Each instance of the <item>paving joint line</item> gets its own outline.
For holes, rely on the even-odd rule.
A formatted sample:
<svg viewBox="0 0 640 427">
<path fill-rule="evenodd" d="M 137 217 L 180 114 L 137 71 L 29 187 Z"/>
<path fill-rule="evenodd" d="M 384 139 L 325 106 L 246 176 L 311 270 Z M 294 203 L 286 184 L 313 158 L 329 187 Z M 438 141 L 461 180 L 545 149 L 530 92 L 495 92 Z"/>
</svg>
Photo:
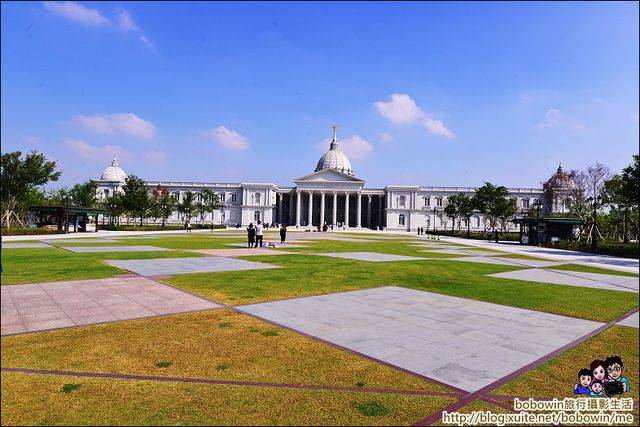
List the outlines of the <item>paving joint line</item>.
<svg viewBox="0 0 640 427">
<path fill-rule="evenodd" d="M 47 370 L 21 368 L 6 368 L 2 367 L 0 371 L 10 373 L 20 373 L 42 375 L 51 375 L 102 378 L 132 380 L 140 380 L 172 382 L 197 383 L 219 385 L 229 385 L 259 387 L 282 388 L 336 391 L 408 395 L 439 396 L 457 398 L 463 397 L 461 393 L 441 392 L 425 390 L 410 390 L 337 386 L 325 385 L 312 385 L 285 383 L 259 382 L 255 382 L 232 380 L 205 379 L 201 378 L 171 377 L 104 373 L 82 372 Z"/>
<path fill-rule="evenodd" d="M 635 307 L 634 309 L 578 338 L 524 366 L 501 378 L 485 386 L 480 389 L 468 394 L 455 403 L 419 421 L 414 425 L 421 426 L 428 425 L 441 420 L 443 411 L 453 412 L 458 410 L 476 400 L 481 400 L 489 395 L 489 393 L 514 379 L 519 377 L 549 360 L 573 348 L 592 337 L 601 333 L 628 317 L 638 312 L 640 307 Z"/>
</svg>

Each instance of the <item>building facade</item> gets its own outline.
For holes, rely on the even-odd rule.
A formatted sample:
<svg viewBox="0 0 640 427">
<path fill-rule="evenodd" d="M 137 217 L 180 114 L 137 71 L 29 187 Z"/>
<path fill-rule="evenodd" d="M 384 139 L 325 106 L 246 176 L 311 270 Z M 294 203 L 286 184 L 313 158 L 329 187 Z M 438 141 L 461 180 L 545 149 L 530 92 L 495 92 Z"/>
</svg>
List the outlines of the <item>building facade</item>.
<svg viewBox="0 0 640 427">
<path fill-rule="evenodd" d="M 364 180 L 356 176 L 346 155 L 341 151 L 334 126 L 334 134 L 329 149 L 319 160 L 314 172 L 293 180 L 293 185 L 279 185 L 272 183 L 225 183 L 146 181 L 150 192 L 160 186 L 165 188 L 180 201 L 188 191 L 197 196 L 199 191 L 207 188 L 219 195 L 223 208 L 203 216 L 193 217 L 192 222 L 214 223 L 232 227 L 238 225 L 244 226 L 259 221 L 270 224 L 282 224 L 304 228 L 314 228 L 325 225 L 337 227 L 400 230 L 416 230 L 419 226 L 430 230 L 451 229 L 451 220 L 444 215 L 444 208 L 450 196 L 461 193 L 473 196 L 476 187 L 448 187 L 388 185 L 383 188 L 366 188 Z M 544 211 L 550 213 L 561 213 L 568 212 L 570 205 L 571 176 L 565 174 L 560 165 L 557 172 L 547 182 L 544 188 L 509 188 L 510 197 L 515 198 L 520 211 L 527 210 L 536 203 L 541 203 Z M 127 176 L 115 158 L 98 180 L 98 198 L 104 200 L 122 189 Z M 485 230 L 485 224 L 481 214 L 476 214 L 471 219 L 470 230 Z M 183 220 L 178 212 L 174 212 L 168 223 L 181 224 Z M 467 229 L 467 224 L 463 221 L 455 226 Z M 511 229 L 516 230 L 515 224 L 510 224 Z"/>
</svg>

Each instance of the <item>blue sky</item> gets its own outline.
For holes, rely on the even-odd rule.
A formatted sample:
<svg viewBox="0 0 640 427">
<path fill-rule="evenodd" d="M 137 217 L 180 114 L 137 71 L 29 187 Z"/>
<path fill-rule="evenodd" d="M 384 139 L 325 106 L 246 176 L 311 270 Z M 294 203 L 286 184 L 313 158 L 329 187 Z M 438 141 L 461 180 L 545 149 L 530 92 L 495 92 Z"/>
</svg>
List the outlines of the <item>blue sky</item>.
<svg viewBox="0 0 640 427">
<path fill-rule="evenodd" d="M 258 3 L 119 2 L 3 3 L 2 8 L 2 152 L 36 149 L 59 161 L 63 173 L 59 186 L 97 177 L 116 154 L 125 170 L 150 180 L 292 183 L 292 179 L 312 172 L 331 135 L 331 124 L 339 124 L 339 136 L 357 174 L 370 187 L 398 184 L 476 186 L 486 180 L 508 186 L 536 186 L 555 170 L 560 160 L 567 169 L 582 168 L 599 160 L 618 172 L 638 151 L 639 3 Z"/>
</svg>

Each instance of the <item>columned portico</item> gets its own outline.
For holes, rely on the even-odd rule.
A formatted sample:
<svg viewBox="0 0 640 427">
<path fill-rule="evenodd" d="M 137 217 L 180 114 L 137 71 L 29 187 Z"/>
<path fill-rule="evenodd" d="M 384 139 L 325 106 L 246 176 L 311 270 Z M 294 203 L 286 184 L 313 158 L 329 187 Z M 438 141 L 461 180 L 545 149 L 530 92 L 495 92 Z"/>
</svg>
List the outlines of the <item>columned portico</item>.
<svg viewBox="0 0 640 427">
<path fill-rule="evenodd" d="M 347 191 L 345 194 L 345 219 L 344 221 L 345 227 L 349 227 L 350 226 L 349 221 L 349 197 L 350 195 Z"/>
<path fill-rule="evenodd" d="M 320 194 L 320 224 L 319 222 L 320 227 L 323 227 L 325 223 L 325 195 L 324 191 L 321 191 Z"/>
<path fill-rule="evenodd" d="M 296 190 L 296 221 L 295 223 L 296 227 L 300 226 L 300 221 L 301 205 L 300 194 L 301 194 L 299 190 Z"/>
<path fill-rule="evenodd" d="M 313 217 L 313 192 L 309 190 L 308 195 L 309 193 L 308 210 L 308 221 L 307 226 L 312 226 L 313 225 L 312 221 Z"/>
<path fill-rule="evenodd" d="M 371 218 L 372 211 L 372 207 L 371 203 L 372 201 L 372 197 L 371 195 L 367 195 L 367 222 L 366 226 L 369 228 L 371 228 L 372 224 L 372 216 Z"/>
<path fill-rule="evenodd" d="M 356 226 L 357 228 L 361 228 L 361 216 L 362 212 L 361 210 L 362 206 L 361 201 L 362 197 L 360 192 L 358 192 L 357 195 L 357 217 Z"/>
<path fill-rule="evenodd" d="M 337 192 L 334 191 L 333 194 L 333 204 L 332 223 L 330 223 L 334 226 L 338 225 L 337 224 Z"/>
</svg>

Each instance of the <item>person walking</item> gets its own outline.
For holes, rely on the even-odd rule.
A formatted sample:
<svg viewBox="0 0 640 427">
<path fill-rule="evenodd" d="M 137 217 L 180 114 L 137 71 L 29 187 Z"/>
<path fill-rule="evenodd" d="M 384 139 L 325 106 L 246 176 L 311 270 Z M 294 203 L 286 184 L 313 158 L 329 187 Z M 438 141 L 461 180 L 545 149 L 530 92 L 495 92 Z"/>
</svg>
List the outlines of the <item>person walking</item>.
<svg viewBox="0 0 640 427">
<path fill-rule="evenodd" d="M 255 229 L 252 223 L 251 222 L 247 228 L 247 230 L 248 248 L 252 248 L 254 246 L 255 238 Z"/>
<path fill-rule="evenodd" d="M 258 220 L 255 229 L 256 240 L 255 247 L 262 247 L 263 243 L 263 225 L 262 225 L 260 220 Z"/>
<path fill-rule="evenodd" d="M 286 239 L 287 230 L 286 225 L 282 224 L 280 230 L 280 234 L 281 244 L 284 244 Z"/>
</svg>

